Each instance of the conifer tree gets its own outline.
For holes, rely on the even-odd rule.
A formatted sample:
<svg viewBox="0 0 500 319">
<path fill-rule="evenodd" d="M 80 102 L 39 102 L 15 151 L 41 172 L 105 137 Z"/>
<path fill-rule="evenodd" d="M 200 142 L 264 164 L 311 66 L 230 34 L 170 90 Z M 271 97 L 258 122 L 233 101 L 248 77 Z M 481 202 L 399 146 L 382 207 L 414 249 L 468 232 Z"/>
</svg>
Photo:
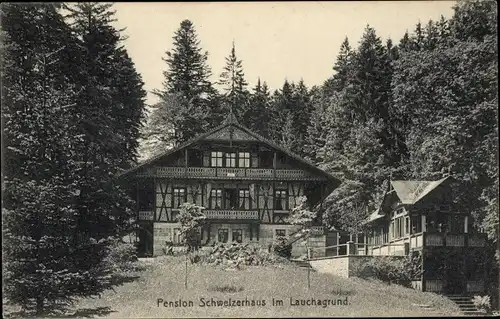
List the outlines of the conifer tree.
<svg viewBox="0 0 500 319">
<path fill-rule="evenodd" d="M 246 118 L 248 118 L 248 128 L 257 133 L 265 137 L 269 137 L 269 126 L 268 128 L 270 103 L 271 97 L 266 82 L 261 83 L 260 77 L 257 83 L 253 89 L 253 93 L 250 99 L 249 108 L 246 114 Z"/>
<path fill-rule="evenodd" d="M 166 52 L 167 57 L 163 59 L 169 68 L 163 72 L 164 77 L 163 88 L 155 92 L 160 99 L 158 111 L 151 115 L 149 127 L 144 134 L 145 139 L 156 138 L 149 133 L 159 131 L 166 127 L 176 132 L 170 135 L 172 139 L 157 146 L 164 149 L 173 145 L 177 145 L 190 139 L 205 131 L 210 127 L 221 123 L 223 113 L 221 109 L 217 94 L 209 80 L 211 70 L 207 63 L 208 53 L 202 51 L 193 23 L 188 20 L 183 20 L 173 37 L 173 49 Z M 184 120 L 183 115 L 188 113 L 192 115 Z"/>
<path fill-rule="evenodd" d="M 226 64 L 223 69 L 223 71 L 220 75 L 220 79 L 218 83 L 222 88 L 223 92 L 223 97 L 226 113 L 228 113 L 231 107 L 236 116 L 241 123 L 248 127 L 252 126 L 247 114 L 249 111 L 249 93 L 247 89 L 248 84 L 245 79 L 242 65 L 242 61 L 237 58 L 235 49 L 235 45 L 233 41 L 230 55 L 225 58 Z"/>
<path fill-rule="evenodd" d="M 75 61 L 79 61 L 77 42 L 54 4 L 29 5 L 5 4 L 2 8 L 2 22 L 4 62 L 5 72 L 2 72 L 2 121 L 4 125 L 4 195 L 3 200 L 5 269 L 4 276 L 7 301 L 19 305 L 27 312 L 33 311 L 39 316 L 52 310 L 64 308 L 80 296 L 95 296 L 111 285 L 109 267 L 102 261 L 107 253 L 105 243 L 82 235 L 78 223 L 81 212 L 77 206 L 80 187 L 78 183 L 81 137 L 77 124 L 78 116 L 75 112 L 79 87 L 73 80 Z"/>
<path fill-rule="evenodd" d="M 350 68 L 352 61 L 353 56 L 353 52 L 349 42 L 348 38 L 346 37 L 341 45 L 339 54 L 338 54 L 335 65 L 333 67 L 334 73 L 332 80 L 333 81 L 331 89 L 335 92 L 340 92 L 346 85 L 350 75 Z"/>
<path fill-rule="evenodd" d="M 282 130 L 287 120 L 288 114 L 290 110 L 293 103 L 293 90 L 294 85 L 286 80 L 280 90 L 276 90 L 273 94 L 270 107 L 269 130 L 271 139 L 278 143 L 283 140 L 283 134 Z"/>
<path fill-rule="evenodd" d="M 81 190 L 77 203 L 80 211 L 79 227 L 85 235 L 96 239 L 123 234 L 131 230 L 134 203 L 123 188 L 111 182 L 117 173 L 133 164 L 137 137 L 144 108 L 145 93 L 142 88 L 142 82 L 136 72 L 130 59 L 121 45 L 122 38 L 119 31 L 111 25 L 114 20 L 114 12 L 111 4 L 93 3 L 86 2 L 68 5 L 66 9 L 70 12 L 67 18 L 74 34 L 78 37 L 82 58 L 74 70 L 76 81 L 81 89 L 77 96 L 76 120 L 82 139 L 79 150 L 81 157 L 77 183 Z"/>
</svg>

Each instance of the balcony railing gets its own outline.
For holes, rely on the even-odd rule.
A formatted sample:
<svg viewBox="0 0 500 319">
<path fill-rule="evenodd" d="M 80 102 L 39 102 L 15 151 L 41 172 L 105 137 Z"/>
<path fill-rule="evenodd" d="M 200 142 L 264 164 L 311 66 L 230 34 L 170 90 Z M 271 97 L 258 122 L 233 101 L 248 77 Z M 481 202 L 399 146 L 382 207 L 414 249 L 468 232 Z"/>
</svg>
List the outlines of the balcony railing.
<svg viewBox="0 0 500 319">
<path fill-rule="evenodd" d="M 252 168 L 231 168 L 209 167 L 153 167 L 139 174 L 140 176 L 149 177 L 170 177 L 201 179 L 205 178 L 216 179 L 273 179 L 275 178 L 279 180 L 323 180 L 324 177 L 314 175 L 307 171 L 298 169 L 276 169 L 276 176 L 274 176 L 274 169 Z"/>
<path fill-rule="evenodd" d="M 239 211 L 241 210 L 204 210 L 203 213 L 207 219 L 213 219 L 236 220 L 259 220 L 259 215 L 257 210 Z"/>
<path fill-rule="evenodd" d="M 425 247 L 484 247 L 486 243 L 486 234 L 480 233 L 449 233 L 427 232 L 418 232 L 420 233 L 415 233 L 408 236 L 395 239 L 391 239 L 389 243 L 377 244 L 373 249 L 373 254 L 377 254 L 380 253 L 392 255 L 397 253 L 394 251 L 388 250 L 388 246 L 394 245 L 403 247 L 403 245 L 408 245 L 409 249 Z"/>
<path fill-rule="evenodd" d="M 484 247 L 486 240 L 485 234 L 465 233 L 434 233 L 426 232 L 424 236 L 425 240 L 425 246 L 435 246 L 458 247 Z"/>
</svg>

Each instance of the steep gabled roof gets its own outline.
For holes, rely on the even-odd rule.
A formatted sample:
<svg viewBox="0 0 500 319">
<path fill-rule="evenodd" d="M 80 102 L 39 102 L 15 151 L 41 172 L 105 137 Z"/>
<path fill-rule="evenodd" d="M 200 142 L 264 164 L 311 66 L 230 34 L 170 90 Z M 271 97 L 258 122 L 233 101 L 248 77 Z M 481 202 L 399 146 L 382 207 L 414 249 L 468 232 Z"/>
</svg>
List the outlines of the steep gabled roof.
<svg viewBox="0 0 500 319">
<path fill-rule="evenodd" d="M 396 192 L 402 204 L 411 205 L 415 204 L 423 198 L 449 178 L 449 176 L 436 181 L 404 181 L 400 180 L 396 181 L 391 181 L 391 185 Z"/>
<path fill-rule="evenodd" d="M 451 176 L 448 176 L 436 181 L 406 181 L 402 180 L 390 181 L 390 185 L 392 189 L 388 189 L 385 193 L 379 206 L 374 212 L 372 212 L 364 222 L 364 224 L 372 222 L 386 216 L 382 208 L 388 196 L 395 193 L 400 200 L 402 205 L 413 205 L 421 200 L 444 182 L 452 178 Z"/>
<path fill-rule="evenodd" d="M 202 140 L 227 127 L 234 127 L 244 132 L 255 139 L 256 141 L 261 142 L 272 148 L 282 152 L 313 170 L 325 176 L 329 179 L 335 181 L 336 185 L 340 184 L 340 180 L 336 177 L 319 168 L 310 162 L 294 153 L 288 149 L 281 146 L 252 131 L 238 123 L 232 111 L 222 124 L 205 133 L 202 134 L 176 147 L 170 149 L 158 155 L 152 157 L 140 163 L 136 166 L 119 174 L 118 177 L 122 177 L 127 175 L 155 162 L 156 161 L 164 157 L 172 154 L 189 146 L 198 141 Z"/>
</svg>

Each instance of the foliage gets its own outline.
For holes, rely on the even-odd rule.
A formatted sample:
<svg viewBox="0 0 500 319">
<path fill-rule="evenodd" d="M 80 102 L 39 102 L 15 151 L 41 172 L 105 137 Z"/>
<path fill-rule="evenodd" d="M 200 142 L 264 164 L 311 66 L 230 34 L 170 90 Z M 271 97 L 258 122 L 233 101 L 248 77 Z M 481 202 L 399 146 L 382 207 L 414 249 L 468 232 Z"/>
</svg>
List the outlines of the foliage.
<svg viewBox="0 0 500 319">
<path fill-rule="evenodd" d="M 399 119 L 408 151 L 408 157 L 406 166 L 411 178 L 426 179 L 435 179 L 449 173 L 459 181 L 463 190 L 460 206 L 462 210 L 472 212 L 476 227 L 486 229 L 489 237 L 495 241 L 497 237 L 495 228 L 498 223 L 497 199 L 498 187 L 498 158 L 494 155 L 498 152 L 497 93 L 497 49 L 496 30 L 495 5 L 488 1 L 470 1 L 457 4 L 453 18 L 447 23 L 441 19 L 440 27 L 450 31 L 440 33 L 440 39 L 431 47 L 414 48 L 402 54 L 399 60 L 394 63 L 394 73 L 392 84 L 395 107 L 394 117 Z M 430 35 L 423 34 L 420 41 L 425 42 Z M 478 23 L 482 16 L 485 22 Z"/>
<path fill-rule="evenodd" d="M 411 280 L 418 279 L 422 276 L 421 267 L 422 258 L 420 254 L 414 255 L 411 254 L 404 257 L 394 256 L 374 256 L 367 262 L 362 263 L 355 268 L 354 273 L 355 276 L 363 278 L 375 278 L 390 283 L 394 283 L 409 286 Z"/>
<path fill-rule="evenodd" d="M 173 49 L 166 52 L 167 57 L 163 59 L 167 64 L 168 70 L 163 72 L 164 76 L 163 89 L 154 92 L 160 99 L 158 111 L 154 112 L 148 130 L 144 134 L 144 139 L 160 137 L 160 146 L 171 145 L 176 146 L 196 136 L 210 126 L 220 121 L 220 112 L 216 93 L 209 80 L 211 70 L 207 63 L 208 53 L 202 51 L 193 23 L 188 20 L 183 20 L 174 35 L 173 40 Z M 161 133 L 168 133 L 165 137 L 161 137 Z"/>
<path fill-rule="evenodd" d="M 134 244 L 126 243 L 119 239 L 110 238 L 110 243 L 108 247 L 108 252 L 104 262 L 109 264 L 109 266 L 113 271 L 114 274 L 119 274 L 123 272 L 132 271 L 139 269 L 137 253 L 137 250 Z"/>
<path fill-rule="evenodd" d="M 259 245 L 252 245 L 247 243 L 243 244 L 237 243 L 233 243 L 229 245 L 219 244 L 214 245 L 207 253 L 200 251 L 197 253 L 201 262 L 207 264 L 215 266 L 219 265 L 226 266 L 237 269 L 240 269 L 244 266 L 262 266 L 285 262 L 287 260 L 274 254 L 270 253 Z"/>
<path fill-rule="evenodd" d="M 317 217 L 317 212 L 310 211 L 308 205 L 306 196 L 302 196 L 297 199 L 297 204 L 292 210 L 289 216 L 286 220 L 289 224 L 295 225 L 299 225 L 300 228 L 293 236 L 294 239 L 306 238 L 307 241 L 311 230 L 311 226 L 312 226 Z M 293 240 L 294 243 L 297 240 Z"/>
<path fill-rule="evenodd" d="M 275 240 L 272 245 L 273 252 L 277 255 L 284 258 L 289 259 L 291 258 L 292 245 L 289 241 L 285 236 L 277 236 Z"/>
<path fill-rule="evenodd" d="M 250 98 L 249 107 L 245 115 L 245 124 L 248 128 L 257 133 L 265 137 L 269 137 L 269 129 L 268 125 L 269 119 L 269 110 L 271 99 L 268 87 L 265 81 L 262 84 L 259 77 L 257 84 L 253 89 L 253 93 Z"/>
<path fill-rule="evenodd" d="M 269 111 L 269 134 L 271 139 L 277 143 L 291 150 L 295 153 L 304 156 L 304 151 L 303 147 L 306 137 L 310 114 L 312 110 L 312 105 L 310 102 L 310 95 L 308 90 L 303 81 L 301 81 L 297 84 L 285 80 L 282 88 L 274 92 Z"/>
<path fill-rule="evenodd" d="M 237 59 L 234 42 L 229 56 L 225 58 L 226 63 L 220 76 L 220 79 L 218 83 L 222 88 L 223 92 L 223 101 L 226 107 L 226 114 L 229 113 L 229 109 L 233 110 L 236 116 L 245 126 L 249 127 L 251 123 L 246 123 L 251 119 L 246 116 L 250 108 L 249 101 L 249 93 L 247 89 L 248 84 L 245 79 L 242 65 L 242 61 Z"/>
<path fill-rule="evenodd" d="M 472 300 L 474 304 L 478 309 L 487 313 L 490 313 L 491 311 L 491 305 L 490 296 L 483 296 L 475 295 Z"/>
<path fill-rule="evenodd" d="M 37 315 L 70 305 L 77 297 L 95 296 L 112 286 L 113 269 L 105 260 L 111 240 L 129 227 L 132 202 L 121 188 L 111 183 L 111 179 L 120 169 L 129 166 L 134 158 L 136 133 L 141 113 L 141 81 L 135 82 L 133 66 L 123 50 L 118 47 L 119 33 L 108 25 L 112 16 L 109 5 L 79 4 L 70 9 L 72 25 L 68 25 L 59 12 L 60 4 L 47 3 L 39 5 L 2 4 L 2 50 L 4 54 L 2 78 L 2 120 L 4 125 L 5 158 L 3 211 L 5 226 L 5 292 L 10 303 L 18 304 L 26 310 L 35 310 Z M 85 10 L 86 29 L 79 19 Z"/>
<path fill-rule="evenodd" d="M 184 243 L 187 248 L 187 252 L 198 250 L 201 245 L 201 241 L 200 237 L 201 227 L 207 217 L 201 212 L 204 208 L 191 203 L 185 203 L 180 206 L 180 211 L 177 216 L 177 220 L 180 224 L 180 235 Z"/>
</svg>

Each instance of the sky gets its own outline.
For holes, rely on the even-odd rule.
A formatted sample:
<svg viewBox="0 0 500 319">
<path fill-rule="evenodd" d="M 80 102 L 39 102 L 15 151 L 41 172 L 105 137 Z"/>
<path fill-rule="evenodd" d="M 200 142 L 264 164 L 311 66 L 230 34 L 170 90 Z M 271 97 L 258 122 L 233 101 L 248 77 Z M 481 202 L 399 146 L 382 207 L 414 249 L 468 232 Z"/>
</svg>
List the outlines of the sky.
<svg viewBox="0 0 500 319">
<path fill-rule="evenodd" d="M 242 60 L 246 80 L 252 88 L 260 77 L 273 90 L 281 88 L 285 80 L 296 82 L 303 79 L 307 86 L 320 85 L 334 73 L 332 69 L 341 44 L 347 35 L 352 47 L 356 47 L 367 25 L 373 27 L 384 42 L 390 37 L 397 44 L 407 29 L 412 33 L 417 22 L 426 23 L 431 19 L 438 20 L 442 14 L 447 18 L 452 17 L 454 1 L 347 1 L 267 2 L 143 2 L 115 3 L 117 27 L 126 27 L 122 34 L 128 37 L 124 44 L 142 77 L 148 94 L 147 103 L 152 104 L 157 101 L 151 90 L 162 88 L 163 73 L 168 67 L 162 59 L 167 51 L 172 49 L 173 37 L 182 20 L 188 19 L 193 22 L 202 50 L 209 52 L 208 63 L 212 70 L 212 82 L 218 79 L 234 40 L 237 58 Z"/>
</svg>

